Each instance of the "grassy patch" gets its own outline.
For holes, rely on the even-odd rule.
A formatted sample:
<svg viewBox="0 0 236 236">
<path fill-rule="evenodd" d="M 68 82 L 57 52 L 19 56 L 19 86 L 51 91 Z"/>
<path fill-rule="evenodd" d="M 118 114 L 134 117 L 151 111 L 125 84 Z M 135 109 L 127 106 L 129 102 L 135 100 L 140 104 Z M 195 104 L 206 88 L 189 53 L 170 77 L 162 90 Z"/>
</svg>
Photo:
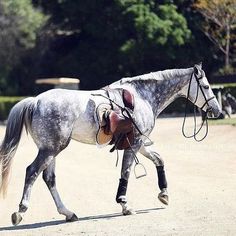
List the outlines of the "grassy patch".
<svg viewBox="0 0 236 236">
<path fill-rule="evenodd" d="M 231 125 L 236 127 L 236 117 L 232 117 L 234 118 L 229 118 L 214 120 L 208 120 L 208 123 L 211 125 Z"/>
<path fill-rule="evenodd" d="M 212 84 L 212 86 L 217 86 L 215 87 L 219 86 L 223 86 L 225 88 L 229 88 L 236 87 L 236 83 L 221 83 L 219 84 Z"/>
</svg>

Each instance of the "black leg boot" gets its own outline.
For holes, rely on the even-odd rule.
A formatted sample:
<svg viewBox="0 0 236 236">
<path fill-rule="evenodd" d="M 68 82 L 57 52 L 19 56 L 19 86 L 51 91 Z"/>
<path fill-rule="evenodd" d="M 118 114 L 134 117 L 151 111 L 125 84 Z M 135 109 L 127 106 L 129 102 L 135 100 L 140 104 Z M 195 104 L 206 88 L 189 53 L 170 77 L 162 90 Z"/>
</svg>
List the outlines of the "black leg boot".
<svg viewBox="0 0 236 236">
<path fill-rule="evenodd" d="M 121 178 L 119 182 L 119 185 L 116 197 L 116 202 L 119 203 L 127 203 L 126 197 L 126 193 L 127 189 L 128 181 L 122 178 Z"/>
<path fill-rule="evenodd" d="M 158 198 L 163 204 L 168 205 L 168 199 L 169 201 L 168 197 L 167 188 L 167 183 L 165 173 L 164 166 L 157 166 L 156 169 L 157 169 L 158 181 L 158 185 L 161 191 L 158 196 Z"/>
</svg>

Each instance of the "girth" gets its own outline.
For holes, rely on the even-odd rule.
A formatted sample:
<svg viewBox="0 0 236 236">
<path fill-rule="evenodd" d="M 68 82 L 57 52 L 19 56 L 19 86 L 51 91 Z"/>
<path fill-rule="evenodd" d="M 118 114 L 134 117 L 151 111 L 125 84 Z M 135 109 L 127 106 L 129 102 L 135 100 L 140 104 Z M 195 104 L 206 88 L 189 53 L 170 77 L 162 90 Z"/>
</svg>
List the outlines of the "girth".
<svg viewBox="0 0 236 236">
<path fill-rule="evenodd" d="M 133 144 L 134 140 L 134 122 L 133 118 L 134 102 L 134 98 L 133 94 L 129 91 L 125 89 L 119 88 L 113 89 L 106 87 L 102 90 L 106 91 L 107 96 L 99 95 L 107 98 L 107 103 L 103 103 L 98 106 L 96 110 L 96 114 L 98 119 L 99 127 L 96 137 L 97 143 L 101 145 L 107 144 L 114 145 L 111 151 L 113 151 L 116 149 L 121 150 L 129 148 Z"/>
</svg>

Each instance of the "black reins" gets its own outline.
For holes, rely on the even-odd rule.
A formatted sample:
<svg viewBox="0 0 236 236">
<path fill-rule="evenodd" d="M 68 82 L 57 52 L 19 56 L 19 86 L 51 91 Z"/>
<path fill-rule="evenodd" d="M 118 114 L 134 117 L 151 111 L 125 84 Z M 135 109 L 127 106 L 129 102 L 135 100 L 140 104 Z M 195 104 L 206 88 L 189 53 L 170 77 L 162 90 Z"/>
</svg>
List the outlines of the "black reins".
<svg viewBox="0 0 236 236">
<path fill-rule="evenodd" d="M 206 96 L 203 89 L 203 87 L 205 86 L 201 85 L 200 80 L 204 78 L 203 77 L 202 74 L 199 78 L 194 72 L 191 74 L 191 76 L 188 88 L 187 95 L 186 103 L 185 108 L 185 113 L 183 122 L 182 127 L 182 133 L 185 138 L 194 138 L 195 141 L 199 142 L 203 140 L 207 137 L 208 133 L 208 123 L 207 116 L 203 119 L 201 124 L 199 128 L 197 129 L 196 111 L 196 107 L 195 105 L 197 101 L 199 94 L 199 90 L 200 90 L 205 100 L 204 104 L 200 107 L 201 111 L 207 104 L 208 106 L 208 107 L 205 112 L 209 112 L 211 109 L 208 102 L 215 98 L 215 96 L 208 98 Z M 185 132 L 185 124 L 186 122 L 188 105 L 189 105 L 190 92 L 192 81 L 194 77 L 195 77 L 198 86 L 197 87 L 197 93 L 195 99 L 192 103 L 194 104 L 194 127 L 193 134 L 188 136 Z M 205 133 L 202 138 L 198 138 L 198 135 L 202 129 L 205 123 L 206 127 Z"/>
</svg>

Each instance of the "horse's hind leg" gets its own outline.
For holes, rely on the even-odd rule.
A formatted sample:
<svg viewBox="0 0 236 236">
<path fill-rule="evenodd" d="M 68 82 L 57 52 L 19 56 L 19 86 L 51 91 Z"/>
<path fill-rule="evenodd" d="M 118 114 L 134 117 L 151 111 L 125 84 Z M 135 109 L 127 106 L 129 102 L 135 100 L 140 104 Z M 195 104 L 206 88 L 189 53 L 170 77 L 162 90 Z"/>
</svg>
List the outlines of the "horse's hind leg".
<svg viewBox="0 0 236 236">
<path fill-rule="evenodd" d="M 72 212 L 67 209 L 62 202 L 56 187 L 56 183 L 55 168 L 55 159 L 53 159 L 53 160 L 49 165 L 43 172 L 43 178 L 53 198 L 56 205 L 57 209 L 59 213 L 66 216 L 66 221 L 72 222 L 73 221 L 77 221 L 78 219 L 78 217 Z"/>
<path fill-rule="evenodd" d="M 161 191 L 158 196 L 159 199 L 163 204 L 168 205 L 168 201 L 167 182 L 164 167 L 164 163 L 162 159 L 158 153 L 153 150 L 152 150 L 150 146 L 145 146 L 143 144 L 139 151 L 140 153 L 151 160 L 155 164 L 157 172 L 158 180 L 158 184 L 159 188 Z"/>
<path fill-rule="evenodd" d="M 38 154 L 36 158 L 32 163 L 32 164 L 27 167 L 26 170 L 25 184 L 24 186 L 23 195 L 21 201 L 19 205 L 19 211 L 12 214 L 12 221 L 13 225 L 16 225 L 20 223 L 22 219 L 23 215 L 27 210 L 28 208 L 31 191 L 33 185 L 35 181 L 41 172 L 49 166 L 49 165 L 53 160 L 55 156 L 55 154 L 46 150 L 39 150 Z"/>
</svg>

